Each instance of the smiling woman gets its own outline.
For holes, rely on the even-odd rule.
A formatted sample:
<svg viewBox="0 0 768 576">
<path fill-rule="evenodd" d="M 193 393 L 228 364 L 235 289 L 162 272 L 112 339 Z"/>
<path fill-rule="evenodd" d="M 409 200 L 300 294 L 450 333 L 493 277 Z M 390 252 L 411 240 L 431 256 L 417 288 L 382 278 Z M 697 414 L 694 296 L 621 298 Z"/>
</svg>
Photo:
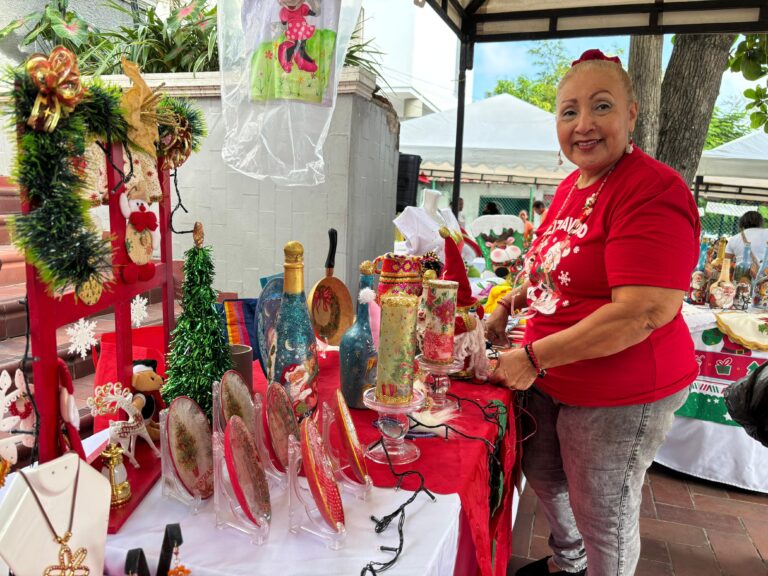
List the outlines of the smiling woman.
<svg viewBox="0 0 768 576">
<path fill-rule="evenodd" d="M 524 430 L 523 470 L 544 509 L 551 526 L 550 542 L 554 555 L 519 569 L 517 576 L 575 573 L 633 575 L 640 553 L 639 516 L 643 478 L 697 372 L 690 335 L 679 312 L 683 294 L 696 261 L 699 232 L 698 214 L 692 195 L 678 173 L 634 147 L 631 138 L 638 112 L 631 83 L 618 58 L 609 58 L 591 49 L 572 65 L 559 84 L 556 113 L 558 139 L 564 155 L 579 168 L 562 182 L 525 258 L 522 287 L 510 293 L 492 313 L 486 327 L 490 340 L 503 336 L 509 310 L 530 307 L 523 348 L 502 355 L 493 380 L 520 391 L 530 388 L 527 407 L 535 422 L 535 430 Z"/>
</svg>

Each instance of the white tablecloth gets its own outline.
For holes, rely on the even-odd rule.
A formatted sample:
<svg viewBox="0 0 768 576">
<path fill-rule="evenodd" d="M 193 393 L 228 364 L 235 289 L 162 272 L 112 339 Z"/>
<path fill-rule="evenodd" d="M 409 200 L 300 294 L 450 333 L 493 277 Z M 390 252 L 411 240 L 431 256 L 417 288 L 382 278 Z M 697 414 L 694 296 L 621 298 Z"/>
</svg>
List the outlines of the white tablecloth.
<svg viewBox="0 0 768 576">
<path fill-rule="evenodd" d="M 209 500 L 198 514 L 194 515 L 181 503 L 161 498 L 161 487 L 158 483 L 117 534 L 108 536 L 106 554 L 107 574 L 113 576 L 122 575 L 127 551 L 132 548 L 143 548 L 152 570 L 156 566 L 166 523 L 180 523 L 184 541 L 180 550 L 182 562 L 196 576 L 268 575 L 272 576 L 359 575 L 364 565 L 373 560 L 386 562 L 392 557 L 391 553 L 378 551 L 380 545 L 396 547 L 398 542 L 396 521 L 382 534 L 376 535 L 370 515 L 380 517 L 391 512 L 410 496 L 411 492 L 374 488 L 367 501 L 363 502 L 345 494 L 344 499 L 347 536 L 341 551 L 328 550 L 322 541 L 306 533 L 292 534 L 287 531 L 287 492 L 272 498 L 273 516 L 268 542 L 261 546 L 252 545 L 247 536 L 231 528 L 217 529 L 214 523 L 213 499 Z M 458 543 L 460 501 L 458 495 L 439 495 L 433 504 L 426 495 L 419 495 L 414 503 L 406 508 L 405 547 L 392 573 L 401 576 L 449 576 L 453 575 Z"/>
<path fill-rule="evenodd" d="M 707 421 L 677 416 L 674 421 L 672 428 L 657 454 L 655 460 L 666 467 L 704 479 L 723 483 L 750 490 L 768 493 L 768 449 L 746 434 L 743 428 L 725 425 Z"/>
<path fill-rule="evenodd" d="M 746 434 L 743 428 L 680 416 L 676 416 L 672 428 L 654 460 L 675 470 L 708 480 L 719 482 L 750 490 L 768 493 L 768 449 Z M 707 346 L 702 340 L 701 335 L 705 330 L 716 328 L 715 315 L 708 309 L 683 305 L 683 316 L 693 337 L 696 349 L 703 351 L 721 351 L 723 344 Z M 764 352 L 753 352 L 754 357 L 765 357 Z"/>
</svg>

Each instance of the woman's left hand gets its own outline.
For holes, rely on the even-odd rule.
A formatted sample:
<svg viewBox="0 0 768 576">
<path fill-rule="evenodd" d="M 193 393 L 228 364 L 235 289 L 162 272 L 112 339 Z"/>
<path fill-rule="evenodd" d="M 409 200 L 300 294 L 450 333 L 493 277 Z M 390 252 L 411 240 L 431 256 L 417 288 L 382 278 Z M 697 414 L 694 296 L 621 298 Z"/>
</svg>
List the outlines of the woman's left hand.
<svg viewBox="0 0 768 576">
<path fill-rule="evenodd" d="M 500 355 L 498 365 L 495 371 L 491 374 L 489 378 L 491 382 L 500 384 L 511 389 L 518 390 L 526 390 L 533 384 L 536 378 L 537 374 L 523 349 L 517 349 Z"/>
</svg>

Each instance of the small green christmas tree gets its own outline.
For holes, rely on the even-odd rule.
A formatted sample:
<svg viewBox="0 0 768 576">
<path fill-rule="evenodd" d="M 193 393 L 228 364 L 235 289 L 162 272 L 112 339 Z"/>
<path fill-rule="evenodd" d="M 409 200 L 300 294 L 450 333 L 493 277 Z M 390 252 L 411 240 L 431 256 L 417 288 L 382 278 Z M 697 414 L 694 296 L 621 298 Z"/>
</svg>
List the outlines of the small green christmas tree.
<svg viewBox="0 0 768 576">
<path fill-rule="evenodd" d="M 194 235 L 195 245 L 185 253 L 184 271 L 185 275 L 182 311 L 171 337 L 170 350 L 168 356 L 167 381 L 162 390 L 163 399 L 167 403 L 180 396 L 188 396 L 196 402 L 210 419 L 212 414 L 212 385 L 214 381 L 220 380 L 223 374 L 232 367 L 228 344 L 222 330 L 220 317 L 215 308 L 217 293 L 212 287 L 215 272 L 210 247 L 203 247 L 202 225 L 196 222 Z"/>
</svg>

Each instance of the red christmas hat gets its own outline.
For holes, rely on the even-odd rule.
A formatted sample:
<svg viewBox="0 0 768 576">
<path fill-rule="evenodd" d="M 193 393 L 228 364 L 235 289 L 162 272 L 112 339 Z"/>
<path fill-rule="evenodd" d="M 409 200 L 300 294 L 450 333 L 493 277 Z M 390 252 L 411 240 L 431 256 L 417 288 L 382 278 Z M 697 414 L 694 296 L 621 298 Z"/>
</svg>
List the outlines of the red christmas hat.
<svg viewBox="0 0 768 576">
<path fill-rule="evenodd" d="M 441 279 L 458 282 L 459 285 L 457 295 L 457 308 L 476 306 L 477 299 L 473 297 L 465 266 L 457 245 L 449 230 L 445 227 L 441 227 L 440 234 L 445 240 L 445 265 L 441 274 Z"/>
<path fill-rule="evenodd" d="M 597 49 L 589 49 L 582 54 L 579 59 L 572 62 L 571 67 L 583 62 L 591 60 L 601 60 L 613 62 L 621 66 L 621 59 L 617 56 L 609 57 L 604 54 L 601 50 Z"/>
</svg>

